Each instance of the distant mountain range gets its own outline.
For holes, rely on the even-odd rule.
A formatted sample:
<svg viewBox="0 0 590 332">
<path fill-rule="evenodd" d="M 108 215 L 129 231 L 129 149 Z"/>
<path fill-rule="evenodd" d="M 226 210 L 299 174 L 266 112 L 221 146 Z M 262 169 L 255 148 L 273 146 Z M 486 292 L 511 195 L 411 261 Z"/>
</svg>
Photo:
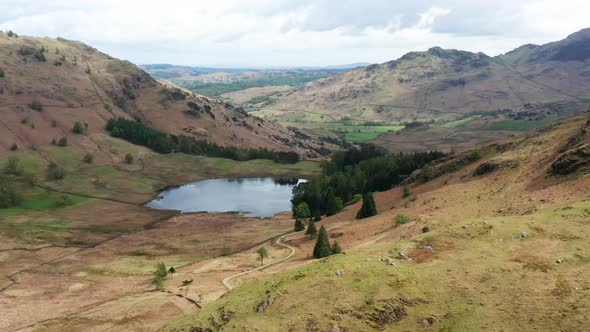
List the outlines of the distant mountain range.
<svg viewBox="0 0 590 332">
<path fill-rule="evenodd" d="M 584 29 L 569 36 L 563 40 L 543 45 L 525 45 L 503 55 L 492 57 L 485 54 L 434 47 L 424 52 L 411 52 L 396 60 L 362 67 L 310 83 L 294 91 L 274 96 L 273 103 L 265 105 L 259 116 L 291 125 L 305 127 L 307 123 L 317 123 L 319 113 L 325 121 L 373 121 L 391 124 L 420 123 L 444 124 L 474 116 L 482 116 L 472 124 L 477 126 L 471 129 L 479 132 L 469 139 L 478 142 L 478 135 L 489 135 L 480 131 L 488 127 L 489 122 L 510 119 L 538 121 L 545 121 L 570 115 L 576 112 L 587 109 L 590 104 L 590 29 Z M 401 138 L 392 134 L 380 138 L 386 143 Z M 437 147 L 437 143 L 433 145 L 419 145 L 415 148 L 421 149 Z M 454 129 L 446 128 L 444 135 L 450 135 Z M 492 135 L 487 139 L 494 139 L 503 135 Z M 408 141 L 416 141 L 417 137 L 409 137 Z"/>
</svg>

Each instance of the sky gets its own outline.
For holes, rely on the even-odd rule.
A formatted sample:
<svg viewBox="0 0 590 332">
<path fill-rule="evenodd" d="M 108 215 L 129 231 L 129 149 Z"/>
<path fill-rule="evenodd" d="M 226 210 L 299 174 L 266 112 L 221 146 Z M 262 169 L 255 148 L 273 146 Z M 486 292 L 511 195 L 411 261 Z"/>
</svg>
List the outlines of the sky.
<svg viewBox="0 0 590 332">
<path fill-rule="evenodd" d="M 493 55 L 501 54 L 527 43 L 541 44 L 561 39 L 574 32 L 590 26 L 590 0 L 435 0 L 431 1 L 411 0 L 171 0 L 164 1 L 137 0 L 0 0 L 0 30 L 12 30 L 21 35 L 59 37 L 82 41 L 110 55 L 139 64 L 162 63 L 198 66 L 225 67 L 261 67 L 338 65 L 361 62 L 380 63 L 395 59 L 410 51 L 422 51 L 434 46 L 459 49 Z"/>
</svg>

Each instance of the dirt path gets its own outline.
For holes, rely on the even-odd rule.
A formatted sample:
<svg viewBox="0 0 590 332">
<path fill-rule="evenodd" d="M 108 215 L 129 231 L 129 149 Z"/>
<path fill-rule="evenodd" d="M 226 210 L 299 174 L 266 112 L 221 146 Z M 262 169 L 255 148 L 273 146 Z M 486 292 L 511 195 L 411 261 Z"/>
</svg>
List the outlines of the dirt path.
<svg viewBox="0 0 590 332">
<path fill-rule="evenodd" d="M 286 234 L 282 236 L 277 239 L 276 244 L 290 250 L 290 254 L 285 257 L 266 264 L 253 269 L 236 274 L 228 277 L 223 280 L 224 286 L 229 290 L 234 288 L 230 283 L 231 280 L 244 275 L 257 271 L 262 270 L 269 267 L 283 262 L 293 257 L 296 252 L 296 248 L 292 246 L 283 242 L 283 239 L 288 236 L 296 234 L 301 232 L 291 232 L 293 233 Z"/>
</svg>

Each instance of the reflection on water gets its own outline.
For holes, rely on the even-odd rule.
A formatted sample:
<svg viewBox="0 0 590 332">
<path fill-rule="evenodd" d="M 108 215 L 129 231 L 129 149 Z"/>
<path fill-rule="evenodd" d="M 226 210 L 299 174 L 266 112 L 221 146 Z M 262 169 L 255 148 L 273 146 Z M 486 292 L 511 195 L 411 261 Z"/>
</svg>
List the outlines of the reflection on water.
<svg viewBox="0 0 590 332">
<path fill-rule="evenodd" d="M 293 187 L 304 180 L 283 178 L 239 178 L 235 179 L 215 179 L 196 182 L 167 190 L 162 192 L 159 198 L 147 204 L 147 206 L 158 209 L 164 209 L 179 210 L 183 212 L 208 212 L 212 213 L 227 212 L 238 212 L 242 215 L 250 217 L 270 217 L 277 213 L 290 210 L 291 206 L 290 201 Z"/>
</svg>

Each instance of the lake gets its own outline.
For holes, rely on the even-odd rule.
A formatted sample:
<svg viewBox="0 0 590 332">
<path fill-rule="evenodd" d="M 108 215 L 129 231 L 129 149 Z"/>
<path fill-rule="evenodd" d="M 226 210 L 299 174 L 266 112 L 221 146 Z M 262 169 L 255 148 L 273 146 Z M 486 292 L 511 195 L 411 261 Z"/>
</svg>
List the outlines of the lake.
<svg viewBox="0 0 590 332">
<path fill-rule="evenodd" d="M 166 190 L 160 193 L 159 197 L 146 205 L 151 208 L 160 209 L 178 210 L 185 213 L 190 212 L 206 212 L 210 213 L 239 212 L 241 216 L 266 218 L 271 217 L 277 213 L 291 210 L 291 199 L 293 187 L 306 180 L 297 179 L 254 178 L 239 178 L 235 179 L 214 179 L 201 181 L 188 184 Z"/>
</svg>

